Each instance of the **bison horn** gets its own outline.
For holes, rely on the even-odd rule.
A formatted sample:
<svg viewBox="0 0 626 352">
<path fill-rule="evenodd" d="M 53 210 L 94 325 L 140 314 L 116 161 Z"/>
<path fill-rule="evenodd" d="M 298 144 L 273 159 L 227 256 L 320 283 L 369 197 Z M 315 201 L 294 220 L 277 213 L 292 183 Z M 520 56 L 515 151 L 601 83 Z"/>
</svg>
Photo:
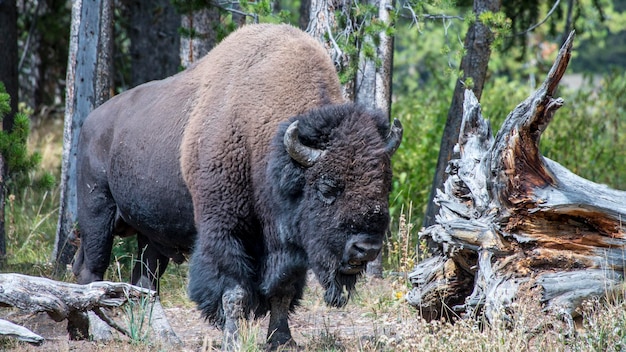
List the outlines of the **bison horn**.
<svg viewBox="0 0 626 352">
<path fill-rule="evenodd" d="M 385 139 L 386 148 L 385 148 L 388 154 L 391 155 L 396 151 L 400 144 L 402 139 L 403 132 L 403 128 L 401 122 L 395 117 L 392 125 L 388 134 Z"/>
<path fill-rule="evenodd" d="M 290 157 L 303 166 L 308 167 L 314 165 L 318 158 L 323 155 L 325 151 L 306 146 L 299 141 L 298 134 L 298 121 L 295 121 L 290 124 L 285 133 L 284 138 L 284 145 Z"/>
</svg>

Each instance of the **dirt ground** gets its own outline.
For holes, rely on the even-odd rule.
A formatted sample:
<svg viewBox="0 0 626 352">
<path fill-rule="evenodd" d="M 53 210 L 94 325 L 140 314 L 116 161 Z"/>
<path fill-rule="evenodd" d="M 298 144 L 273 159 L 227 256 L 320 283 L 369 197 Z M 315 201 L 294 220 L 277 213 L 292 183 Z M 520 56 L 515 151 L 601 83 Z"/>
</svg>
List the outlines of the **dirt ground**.
<svg viewBox="0 0 626 352">
<path fill-rule="evenodd" d="M 330 308 L 323 304 L 323 289 L 314 281 L 310 281 L 301 305 L 289 320 L 292 334 L 298 345 L 297 350 L 304 351 L 333 350 L 363 350 L 365 346 L 373 347 L 382 336 L 390 336 L 394 334 L 394 326 L 398 319 L 394 312 L 389 314 L 385 307 L 396 298 L 389 282 L 385 280 L 369 280 L 360 285 L 357 299 L 358 303 L 352 302 L 342 309 Z M 219 349 L 222 337 L 221 332 L 204 321 L 192 303 L 171 307 L 164 301 L 165 312 L 169 322 L 175 333 L 184 343 L 183 347 L 172 348 L 146 343 L 134 343 L 118 332 L 114 332 L 114 339 L 108 342 L 80 341 L 69 341 L 66 329 L 67 322 L 55 322 L 44 313 L 27 315 L 17 312 L 0 312 L 1 317 L 25 326 L 46 339 L 42 346 L 33 346 L 23 343 L 10 343 L 0 346 L 0 350 L 23 351 L 119 351 L 167 351 L 171 350 L 194 351 L 207 351 Z M 256 345 L 252 350 L 263 350 L 269 318 L 265 317 L 252 323 L 248 330 L 249 339 L 256 339 Z M 124 311 L 119 311 L 117 320 L 122 321 Z"/>
</svg>

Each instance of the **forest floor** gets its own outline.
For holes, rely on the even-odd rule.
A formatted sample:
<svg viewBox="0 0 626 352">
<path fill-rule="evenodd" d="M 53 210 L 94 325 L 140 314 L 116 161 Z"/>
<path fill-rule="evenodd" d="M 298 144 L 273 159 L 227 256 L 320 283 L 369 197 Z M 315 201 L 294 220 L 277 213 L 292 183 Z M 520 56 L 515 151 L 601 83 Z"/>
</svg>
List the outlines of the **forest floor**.
<svg viewBox="0 0 626 352">
<path fill-rule="evenodd" d="M 323 290 L 316 281 L 310 279 L 302 304 L 291 317 L 290 322 L 292 333 L 300 351 L 344 351 L 385 350 L 384 346 L 393 340 L 398 326 L 419 319 L 415 313 L 393 288 L 397 284 L 389 280 L 373 279 L 363 280 L 356 298 L 342 309 L 330 308 L 323 303 Z M 27 315 L 17 312 L 1 312 L 4 318 L 22 325 L 46 339 L 40 347 L 12 341 L 6 341 L 0 345 L 0 350 L 21 351 L 118 351 L 164 351 L 173 349 L 166 346 L 158 346 L 153 343 L 133 341 L 115 331 L 112 341 L 75 341 L 69 340 L 65 322 L 55 322 L 44 313 Z M 166 315 L 172 328 L 185 345 L 180 350 L 187 351 L 204 351 L 219 350 L 222 338 L 221 331 L 211 326 L 202 318 L 192 302 L 176 298 L 174 303 L 168 302 L 166 295 L 162 300 Z M 264 346 L 269 316 L 253 322 L 243 330 L 243 350 L 249 351 L 264 350 Z M 117 315 L 115 319 L 127 324 L 127 312 L 121 309 L 111 314 Z"/>
</svg>

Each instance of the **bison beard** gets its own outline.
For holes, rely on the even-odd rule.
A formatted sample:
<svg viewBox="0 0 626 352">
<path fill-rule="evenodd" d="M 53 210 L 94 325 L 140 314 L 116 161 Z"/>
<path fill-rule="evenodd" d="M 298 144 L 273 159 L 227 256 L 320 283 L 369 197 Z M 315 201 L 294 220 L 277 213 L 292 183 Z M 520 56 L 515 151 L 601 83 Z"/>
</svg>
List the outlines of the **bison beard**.
<svg viewBox="0 0 626 352">
<path fill-rule="evenodd" d="M 342 307 L 346 305 L 355 286 L 359 275 L 343 275 L 339 274 L 334 276 L 334 280 L 332 277 L 328 279 L 330 282 L 320 279 L 326 290 L 324 297 L 326 303 L 335 307 Z"/>
<path fill-rule="evenodd" d="M 345 306 L 366 264 L 378 255 L 389 224 L 388 199 L 391 187 L 391 156 L 401 141 L 402 128 L 396 120 L 392 126 L 383 114 L 344 102 L 336 70 L 323 46 L 305 33 L 288 25 L 249 25 L 237 30 L 192 67 L 170 78 L 141 85 L 116 96 L 92 112 L 82 125 L 77 158 L 78 223 L 82 242 L 73 268 L 80 284 L 102 279 L 109 262 L 114 235 L 138 234 L 138 262 L 131 278 L 135 284 L 153 285 L 171 260 L 180 261 L 190 252 L 189 294 L 209 321 L 224 329 L 224 348 L 234 348 L 240 319 L 270 314 L 268 341 L 271 347 L 292 343 L 288 317 L 301 299 L 308 269 L 313 270 L 326 291 L 325 300 L 330 306 Z"/>
</svg>

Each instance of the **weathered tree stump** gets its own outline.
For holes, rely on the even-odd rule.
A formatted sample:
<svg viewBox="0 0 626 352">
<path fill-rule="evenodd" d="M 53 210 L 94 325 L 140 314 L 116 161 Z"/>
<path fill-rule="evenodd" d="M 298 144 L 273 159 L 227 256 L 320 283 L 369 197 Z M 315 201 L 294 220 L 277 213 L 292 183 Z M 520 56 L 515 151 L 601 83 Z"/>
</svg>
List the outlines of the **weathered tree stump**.
<svg viewBox="0 0 626 352">
<path fill-rule="evenodd" d="M 0 274 L 0 306 L 17 308 L 26 313 L 47 313 L 50 318 L 57 322 L 68 320 L 69 339 L 85 339 L 90 338 L 97 339 L 110 333 L 102 328 L 103 323 L 95 324 L 95 320 L 101 320 L 124 335 L 130 336 L 129 332 L 106 314 L 105 308 L 116 308 L 133 301 L 148 299 L 147 304 L 151 304 L 151 313 L 152 327 L 155 339 L 164 345 L 171 346 L 179 346 L 183 344 L 175 334 L 168 323 L 155 291 L 150 290 L 124 283 L 118 283 L 102 281 L 84 285 L 55 281 L 49 279 L 18 274 Z M 0 335 L 13 336 L 30 343 L 39 344 L 43 343 L 43 338 L 23 328 L 9 322 L 0 325 Z M 90 324 L 93 330 L 90 334 Z M 95 331 L 93 325 L 98 325 Z"/>
<path fill-rule="evenodd" d="M 583 179 L 539 153 L 540 136 L 564 101 L 553 96 L 570 60 L 573 37 L 573 31 L 561 49 L 555 62 L 542 86 L 509 114 L 497 135 L 493 137 L 489 123 L 482 118 L 479 103 L 469 89 L 465 94 L 463 120 L 454 159 L 449 162 L 447 180 L 435 199 L 441 207 L 435 224 L 421 231 L 420 236 L 437 244 L 439 250 L 430 258 L 418 264 L 409 276 L 414 288 L 407 294 L 407 302 L 419 308 L 425 318 L 439 317 L 446 306 L 462 316 L 474 316 L 481 312 L 490 320 L 506 316 L 507 309 L 528 287 L 540 291 L 544 307 L 570 317 L 577 316 L 576 310 L 584 300 L 612 292 L 617 295 L 621 292 L 626 259 L 625 246 L 626 193 Z"/>
</svg>

